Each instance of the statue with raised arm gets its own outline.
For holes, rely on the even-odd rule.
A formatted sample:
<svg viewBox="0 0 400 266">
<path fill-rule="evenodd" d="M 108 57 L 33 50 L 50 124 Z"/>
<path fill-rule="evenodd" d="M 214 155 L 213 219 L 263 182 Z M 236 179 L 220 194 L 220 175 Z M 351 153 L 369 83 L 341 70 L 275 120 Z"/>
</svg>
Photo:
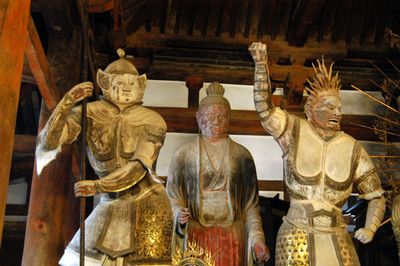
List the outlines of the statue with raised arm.
<svg viewBox="0 0 400 266">
<path fill-rule="evenodd" d="M 167 265 L 171 263 L 170 248 L 172 225 L 172 216 L 170 204 L 160 180 L 154 172 L 155 163 L 166 134 L 166 124 L 162 117 L 153 111 L 141 106 L 147 80 L 145 75 L 139 75 L 134 65 L 125 59 L 123 51 L 119 50 L 120 58 L 109 65 L 104 71 L 98 69 L 97 80 L 102 90 L 104 97 L 87 105 L 88 128 L 86 133 L 88 158 L 99 179 L 80 181 L 75 184 L 75 195 L 88 197 L 102 192 L 100 202 L 86 220 L 85 240 L 86 244 L 85 260 L 87 265 Z M 39 137 L 37 153 L 37 168 L 39 174 L 46 165 L 54 160 L 62 145 L 74 143 L 80 136 L 81 105 L 75 106 L 79 101 L 92 94 L 93 86 L 91 82 L 84 82 L 73 87 L 63 98 L 57 106 Z M 69 244 L 60 262 L 61 265 L 79 265 L 79 242 L 80 235 L 78 231 Z"/>
<path fill-rule="evenodd" d="M 268 69 L 266 44 L 254 43 L 248 48 L 255 62 L 254 103 L 264 129 L 275 138 L 283 151 L 284 171 L 284 181 L 290 197 L 290 208 L 278 233 L 276 244 L 276 265 L 360 265 L 350 236 L 346 230 L 346 225 L 343 220 L 341 208 L 351 194 L 354 184 L 360 193 L 359 197 L 369 201 L 365 227 L 356 231 L 354 237 L 363 243 L 367 243 L 371 241 L 382 220 L 385 210 L 385 204 L 384 191 L 381 187 L 380 180 L 375 168 L 368 155 L 359 142 L 340 130 L 341 112 L 341 106 L 339 94 L 340 86 L 340 81 L 337 74 L 332 75 L 332 64 L 328 70 L 322 60 L 315 69 L 315 76 L 306 89 L 310 93 L 304 108 L 307 119 L 302 119 L 279 108 L 273 106 L 271 99 L 271 86 Z"/>
<path fill-rule="evenodd" d="M 195 242 L 207 249 L 212 255 L 216 266 L 251 265 L 255 262 L 262 263 L 269 259 L 269 250 L 265 245 L 265 241 L 259 209 L 256 171 L 252 156 L 246 148 L 230 139 L 227 133 L 229 124 L 230 112 L 230 103 L 223 97 L 224 89 L 218 82 L 214 82 L 207 89 L 207 96 L 201 100 L 196 117 L 202 135 L 178 148 L 172 158 L 169 173 L 166 190 L 172 206 L 174 218 L 174 227 L 172 251 L 182 252 L 185 242 Z"/>
</svg>

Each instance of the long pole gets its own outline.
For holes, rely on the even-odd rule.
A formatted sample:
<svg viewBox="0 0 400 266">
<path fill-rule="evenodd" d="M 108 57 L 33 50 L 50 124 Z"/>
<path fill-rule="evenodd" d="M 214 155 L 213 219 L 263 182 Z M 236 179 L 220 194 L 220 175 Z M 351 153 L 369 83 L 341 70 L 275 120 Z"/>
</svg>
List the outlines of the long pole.
<svg viewBox="0 0 400 266">
<path fill-rule="evenodd" d="M 88 34 L 87 13 L 88 5 L 87 0 L 78 0 L 78 6 L 81 20 L 82 30 L 82 51 L 81 74 L 81 81 L 88 81 L 88 52 L 89 45 Z M 81 181 L 86 179 L 86 140 L 87 118 L 87 99 L 85 98 L 82 103 L 82 117 L 81 130 L 82 134 L 81 147 Z M 84 266 L 85 262 L 85 227 L 86 205 L 86 198 L 81 196 L 80 201 L 80 266 Z"/>
</svg>

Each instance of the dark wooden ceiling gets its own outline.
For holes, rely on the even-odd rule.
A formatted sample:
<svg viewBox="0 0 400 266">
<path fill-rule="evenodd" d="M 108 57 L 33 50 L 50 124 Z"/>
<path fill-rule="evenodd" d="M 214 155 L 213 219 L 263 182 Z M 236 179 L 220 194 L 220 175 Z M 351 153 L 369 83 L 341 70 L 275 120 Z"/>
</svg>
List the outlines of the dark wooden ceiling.
<svg viewBox="0 0 400 266">
<path fill-rule="evenodd" d="M 307 78 L 313 73 L 311 63 L 323 55 L 327 62 L 336 61 L 335 70 L 340 71 L 344 89 L 350 89 L 350 84 L 355 84 L 367 90 L 379 90 L 370 80 L 381 84 L 383 77 L 370 61 L 390 75 L 398 74 L 385 58 L 389 58 L 396 64 L 399 58 L 398 51 L 390 46 L 385 34 L 385 28 L 389 28 L 394 32 L 400 32 L 400 0 L 212 0 L 89 0 L 89 7 L 91 26 L 94 34 L 95 66 L 103 68 L 116 57 L 115 48 L 124 47 L 129 55 L 133 55 L 140 72 L 146 72 L 151 79 L 185 80 L 189 76 L 200 76 L 207 81 L 217 80 L 226 83 L 253 84 L 253 63 L 247 51 L 248 45 L 255 40 L 267 43 L 271 68 L 271 76 L 276 86 L 285 86 L 294 89 L 302 88 Z M 49 4 L 44 0 L 32 0 L 32 10 L 36 15 L 35 22 L 42 23 L 47 34 L 70 34 L 74 24 L 80 26 L 74 1 L 54 0 Z"/>
</svg>

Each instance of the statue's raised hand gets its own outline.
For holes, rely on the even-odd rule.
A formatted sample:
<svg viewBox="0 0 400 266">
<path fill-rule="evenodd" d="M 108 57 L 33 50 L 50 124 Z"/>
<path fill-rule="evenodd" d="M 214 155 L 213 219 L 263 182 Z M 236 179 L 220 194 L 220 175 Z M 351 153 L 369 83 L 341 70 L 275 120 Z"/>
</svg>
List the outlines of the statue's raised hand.
<svg viewBox="0 0 400 266">
<path fill-rule="evenodd" d="M 93 92 L 93 83 L 91 82 L 84 82 L 76 85 L 69 91 L 67 93 L 70 98 L 71 99 L 76 103 L 86 98 L 91 96 Z"/>
<path fill-rule="evenodd" d="M 264 44 L 260 42 L 255 42 L 251 44 L 248 49 L 250 52 L 255 63 L 266 62 L 267 60 L 267 49 L 266 44 Z"/>
<path fill-rule="evenodd" d="M 95 185 L 95 181 L 91 180 L 84 180 L 75 183 L 74 188 L 75 196 L 78 197 L 84 197 L 93 196 L 98 193 L 97 189 Z"/>
</svg>

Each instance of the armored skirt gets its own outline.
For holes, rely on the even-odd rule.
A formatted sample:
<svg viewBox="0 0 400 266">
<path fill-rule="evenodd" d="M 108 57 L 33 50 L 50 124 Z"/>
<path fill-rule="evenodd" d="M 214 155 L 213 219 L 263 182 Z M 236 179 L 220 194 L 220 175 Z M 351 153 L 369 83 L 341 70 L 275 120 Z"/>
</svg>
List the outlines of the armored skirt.
<svg viewBox="0 0 400 266">
<path fill-rule="evenodd" d="M 346 229 L 346 225 L 342 220 L 341 210 L 329 204 L 320 204 L 317 206 L 310 201 L 305 200 L 303 201 L 296 201 L 292 202 L 290 209 L 279 230 L 276 243 L 275 265 L 279 266 L 288 265 L 309 266 L 307 265 L 342 266 L 355 266 L 360 264 L 350 236 Z"/>
<path fill-rule="evenodd" d="M 170 265 L 171 257 L 170 247 L 172 226 L 171 215 L 171 211 L 169 203 L 162 184 L 146 184 L 146 187 L 141 183 L 120 195 L 119 194 L 117 199 L 111 200 L 104 197 L 85 221 L 86 231 L 85 229 L 86 265 L 102 265 L 106 266 L 133 265 Z M 63 257 L 60 261 L 60 265 L 79 265 L 80 230 L 78 231 L 68 246 Z M 145 183 L 150 181 L 143 180 Z"/>
</svg>

